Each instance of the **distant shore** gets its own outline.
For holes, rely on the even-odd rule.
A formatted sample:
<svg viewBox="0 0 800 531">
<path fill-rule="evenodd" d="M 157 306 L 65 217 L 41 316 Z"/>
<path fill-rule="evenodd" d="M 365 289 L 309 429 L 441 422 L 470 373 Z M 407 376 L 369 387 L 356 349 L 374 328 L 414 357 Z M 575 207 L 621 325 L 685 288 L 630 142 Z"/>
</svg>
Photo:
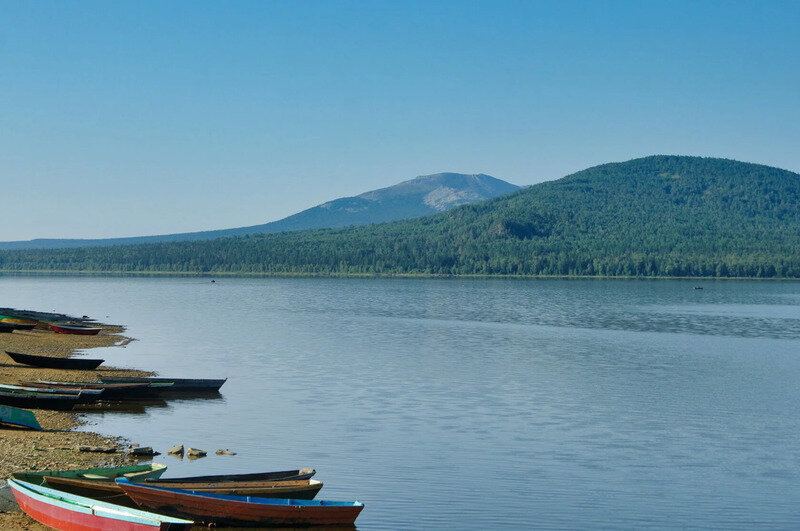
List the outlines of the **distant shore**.
<svg viewBox="0 0 800 531">
<path fill-rule="evenodd" d="M 711 280 L 726 281 L 730 280 L 781 281 L 800 281 L 800 277 L 741 277 L 727 276 L 723 277 L 711 276 L 634 276 L 612 275 L 521 275 L 483 274 L 444 274 L 422 273 L 307 273 L 275 272 L 232 272 L 226 271 L 216 272 L 212 271 L 198 272 L 163 271 L 93 271 L 77 270 L 73 271 L 61 270 L 0 270 L 0 275 L 41 276 L 81 276 L 182 277 L 204 278 L 225 277 L 234 278 L 238 277 L 247 278 L 408 278 L 431 279 L 518 279 L 525 280 L 548 279 L 573 279 L 632 280 Z"/>
<path fill-rule="evenodd" d="M 130 464 L 131 460 L 125 452 L 129 442 L 117 437 L 106 437 L 96 433 L 74 430 L 92 420 L 85 417 L 96 406 L 88 405 L 77 411 L 60 411 L 32 410 L 44 431 L 0 429 L 0 478 L 4 480 L 15 472 L 30 470 L 85 468 Z M 16 364 L 5 354 L 6 350 L 60 357 L 71 357 L 76 351 L 118 345 L 123 346 L 133 339 L 124 336 L 124 327 L 117 325 L 98 324 L 103 329 L 97 336 L 90 336 L 59 334 L 46 330 L 17 331 L 0 335 L 0 383 L 15 384 L 20 381 L 42 379 L 73 381 L 95 381 L 100 376 L 149 376 L 148 372 L 102 366 L 94 371 L 43 369 Z M 1 488 L 0 493 L 0 529 L 12 529 L 42 530 L 50 528 L 39 524 L 17 509 L 7 488 Z M 78 451 L 79 446 L 116 447 L 117 453 L 98 453 Z M 0 482 L 1 487 L 5 487 L 4 481 Z"/>
</svg>

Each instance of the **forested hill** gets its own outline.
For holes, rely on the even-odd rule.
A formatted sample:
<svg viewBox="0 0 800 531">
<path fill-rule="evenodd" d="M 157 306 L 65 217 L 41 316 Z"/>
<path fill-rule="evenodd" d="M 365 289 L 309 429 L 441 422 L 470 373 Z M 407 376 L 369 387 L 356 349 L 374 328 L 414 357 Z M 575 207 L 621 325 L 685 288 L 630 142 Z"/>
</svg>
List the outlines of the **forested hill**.
<svg viewBox="0 0 800 531">
<path fill-rule="evenodd" d="M 351 228 L 251 236 L 210 241 L 51 251 L 9 251 L 0 253 L 0 270 L 39 270 L 312 273 L 369 273 L 696 276 L 800 277 L 800 175 L 771 167 L 722 159 L 676 156 L 653 156 L 620 163 L 605 164 L 510 194 L 424 218 Z"/>
<path fill-rule="evenodd" d="M 75 247 L 101 247 L 119 245 L 208 240 L 234 236 L 350 226 L 391 221 L 434 214 L 465 204 L 473 203 L 515 191 L 518 186 L 484 174 L 440 173 L 422 176 L 388 187 L 363 193 L 357 196 L 335 199 L 279 220 L 259 225 L 199 232 L 103 239 L 39 239 L 23 241 L 0 242 L 0 249 L 49 249 Z"/>
</svg>

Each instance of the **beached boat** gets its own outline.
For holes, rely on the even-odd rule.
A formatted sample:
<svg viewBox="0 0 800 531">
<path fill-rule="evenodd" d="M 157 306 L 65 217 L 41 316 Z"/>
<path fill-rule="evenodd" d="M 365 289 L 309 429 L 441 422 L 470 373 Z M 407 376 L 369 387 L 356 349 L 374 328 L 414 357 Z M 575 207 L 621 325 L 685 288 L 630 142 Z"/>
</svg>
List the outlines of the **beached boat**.
<svg viewBox="0 0 800 531">
<path fill-rule="evenodd" d="M 102 400 L 127 400 L 158 397 L 163 389 L 168 386 L 132 383 L 128 384 L 119 383 L 85 382 L 65 382 L 37 380 L 39 381 L 21 381 L 18 385 L 41 389 L 49 389 L 58 391 L 71 390 L 103 390 Z"/>
<path fill-rule="evenodd" d="M 26 331 L 31 330 L 35 328 L 36 324 L 25 324 L 5 321 L 1 321 L 0 324 L 6 326 L 10 326 L 14 328 L 14 330 Z"/>
<path fill-rule="evenodd" d="M 69 394 L 4 390 L 0 389 L 0 404 L 10 406 L 31 409 L 70 410 L 79 403 L 77 394 Z"/>
<path fill-rule="evenodd" d="M 13 324 L 30 325 L 34 327 L 38 324 L 37 320 L 21 318 L 10 316 L 4 315 L 0 315 L 0 322 Z"/>
<path fill-rule="evenodd" d="M 113 484 L 115 479 L 123 477 L 138 481 L 142 481 L 149 478 L 157 479 L 166 471 L 167 466 L 159 464 L 149 464 L 145 465 L 134 465 L 119 467 L 106 467 L 69 470 L 52 470 L 21 472 L 12 474 L 15 479 L 38 485 L 45 485 L 45 478 L 68 478 L 89 480 L 99 483 L 106 483 Z"/>
<path fill-rule="evenodd" d="M 309 467 L 305 467 L 300 469 L 294 470 L 241 474 L 213 475 L 172 478 L 166 478 L 165 481 L 188 483 L 210 483 L 233 482 L 256 481 L 289 481 L 309 479 L 315 475 L 315 469 Z"/>
<path fill-rule="evenodd" d="M 45 396 L 56 395 L 67 395 L 76 397 L 77 403 L 89 403 L 96 402 L 102 399 L 105 390 L 57 389 L 53 389 L 30 387 L 11 384 L 0 384 L 0 392 L 23 394 L 23 395 L 36 394 Z"/>
<path fill-rule="evenodd" d="M 170 517 L 136 509 L 132 509 L 108 503 L 9 478 L 8 483 L 21 509 L 32 518 L 43 524 L 59 530 L 124 530 L 129 531 L 152 530 L 188 530 L 192 528 L 193 521 Z"/>
<path fill-rule="evenodd" d="M 141 507 L 180 517 L 184 517 L 214 525 L 245 526 L 279 526 L 342 525 L 353 525 L 364 506 L 361 502 L 344 502 L 319 500 L 276 499 L 270 498 L 248 497 L 204 493 L 196 491 L 155 487 L 139 483 L 133 483 L 123 478 L 117 480 L 123 491 Z"/>
<path fill-rule="evenodd" d="M 172 392 L 217 392 L 227 379 L 196 379 L 174 378 L 129 377 L 120 377 L 100 376 L 101 382 L 116 383 L 140 383 L 163 384 L 173 384 L 169 391 Z"/>
<path fill-rule="evenodd" d="M 57 333 L 81 335 L 97 335 L 101 330 L 101 328 L 91 327 L 85 325 L 67 324 L 58 324 L 54 323 L 50 325 L 51 330 Z"/>
<path fill-rule="evenodd" d="M 0 322 L 0 333 L 13 333 L 16 329 L 14 325 L 10 323 L 4 323 Z"/>
<path fill-rule="evenodd" d="M 252 496 L 273 498 L 313 499 L 322 488 L 323 482 L 316 480 L 280 481 L 268 482 L 226 482 L 214 483 L 178 482 L 167 479 L 148 479 L 145 485 L 169 488 L 194 490 L 198 492 L 242 496 Z M 44 478 L 48 486 L 77 494 L 91 497 L 98 496 L 108 496 L 116 493 L 124 494 L 120 486 L 115 483 L 107 481 L 99 481 L 78 477 L 73 478 L 48 476 Z M 134 478 L 128 478 L 134 482 L 139 482 Z"/>
<path fill-rule="evenodd" d="M 13 360 L 18 363 L 28 365 L 44 368 L 50 368 L 74 370 L 92 370 L 96 368 L 106 360 L 100 359 L 72 358 L 63 358 L 46 356 L 42 356 L 6 351 L 6 354 Z"/>
<path fill-rule="evenodd" d="M 0 424 L 16 427 L 27 428 L 42 431 L 42 428 L 33 413 L 29 411 L 12 407 L 0 405 Z"/>
</svg>

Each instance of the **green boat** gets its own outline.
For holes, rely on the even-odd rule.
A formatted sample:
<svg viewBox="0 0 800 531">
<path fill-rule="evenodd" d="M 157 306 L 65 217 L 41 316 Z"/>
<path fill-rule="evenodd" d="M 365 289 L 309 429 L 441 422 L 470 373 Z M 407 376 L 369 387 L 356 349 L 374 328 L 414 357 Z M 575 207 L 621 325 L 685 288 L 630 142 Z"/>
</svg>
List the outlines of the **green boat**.
<svg viewBox="0 0 800 531">
<path fill-rule="evenodd" d="M 27 428 L 42 431 L 43 431 L 33 412 L 8 406 L 0 405 L 0 424 L 8 425 L 10 426 Z"/>
<path fill-rule="evenodd" d="M 151 464 L 147 465 L 134 465 L 121 467 L 99 468 L 68 470 L 36 471 L 12 474 L 15 479 L 43 486 L 47 485 L 44 478 L 49 477 L 88 479 L 100 482 L 113 482 L 118 478 L 127 478 L 133 481 L 142 481 L 146 479 L 158 479 L 165 472 L 167 467 L 161 464 Z"/>
</svg>

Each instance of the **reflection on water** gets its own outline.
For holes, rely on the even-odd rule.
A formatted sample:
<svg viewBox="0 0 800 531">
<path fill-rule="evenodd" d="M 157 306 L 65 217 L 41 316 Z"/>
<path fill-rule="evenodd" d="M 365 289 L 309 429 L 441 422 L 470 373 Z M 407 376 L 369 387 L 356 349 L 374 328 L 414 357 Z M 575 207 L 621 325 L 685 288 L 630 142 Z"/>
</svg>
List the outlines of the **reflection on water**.
<svg viewBox="0 0 800 531">
<path fill-rule="evenodd" d="M 314 466 L 325 485 L 320 498 L 362 501 L 367 505 L 358 520 L 359 528 L 438 527 L 479 528 L 497 527 L 796 527 L 800 524 L 796 493 L 800 492 L 800 285 L 795 282 L 564 280 L 251 279 L 140 278 L 0 277 L 0 296 L 6 306 L 52 309 L 124 323 L 139 341 L 101 352 L 107 363 L 158 370 L 164 376 L 229 378 L 217 400 L 175 400 L 131 414 L 119 411 L 86 414 L 94 430 L 121 435 L 161 451 L 179 443 L 207 450 L 210 456 L 192 462 L 164 457 L 168 476 L 277 470 Z M 217 448 L 230 448 L 237 456 L 214 456 Z"/>
</svg>

